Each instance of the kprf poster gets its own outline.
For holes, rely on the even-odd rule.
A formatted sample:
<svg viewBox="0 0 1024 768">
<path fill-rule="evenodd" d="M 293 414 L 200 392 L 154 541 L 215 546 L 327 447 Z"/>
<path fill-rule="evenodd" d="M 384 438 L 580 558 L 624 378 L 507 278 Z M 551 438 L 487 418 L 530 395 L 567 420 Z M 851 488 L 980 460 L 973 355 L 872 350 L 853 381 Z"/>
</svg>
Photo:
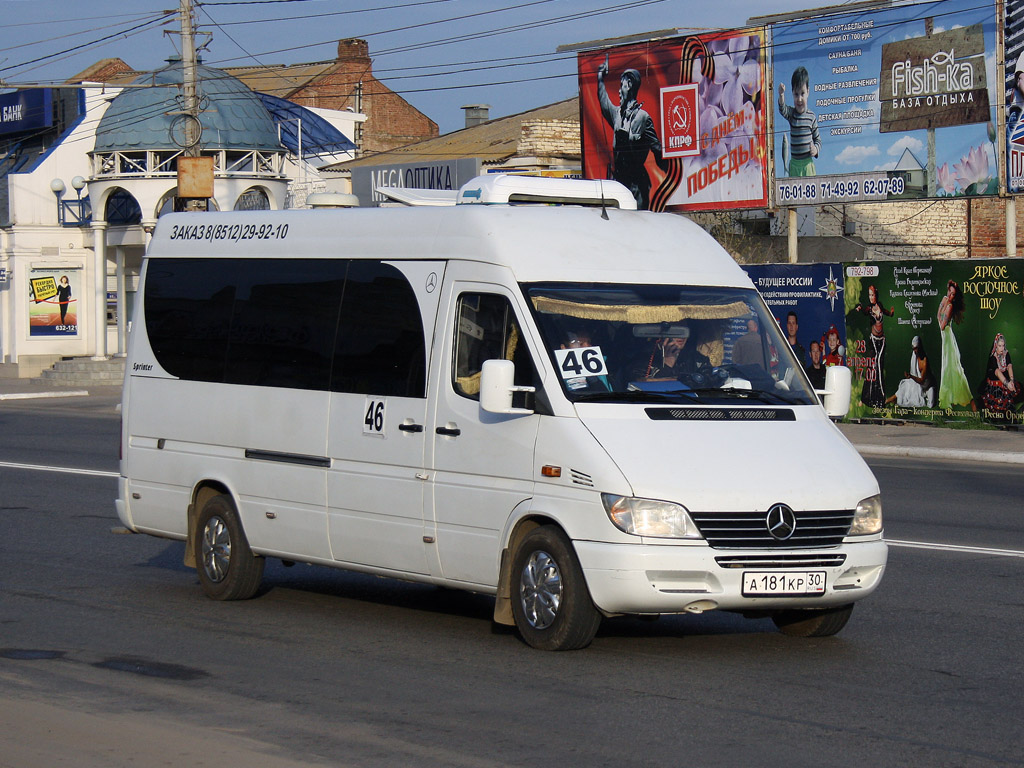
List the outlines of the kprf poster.
<svg viewBox="0 0 1024 768">
<path fill-rule="evenodd" d="M 580 53 L 578 59 L 584 177 L 592 179 L 615 179 L 630 189 L 642 210 L 708 210 L 732 208 L 762 208 L 768 204 L 764 29 L 754 28 L 639 43 Z"/>
</svg>

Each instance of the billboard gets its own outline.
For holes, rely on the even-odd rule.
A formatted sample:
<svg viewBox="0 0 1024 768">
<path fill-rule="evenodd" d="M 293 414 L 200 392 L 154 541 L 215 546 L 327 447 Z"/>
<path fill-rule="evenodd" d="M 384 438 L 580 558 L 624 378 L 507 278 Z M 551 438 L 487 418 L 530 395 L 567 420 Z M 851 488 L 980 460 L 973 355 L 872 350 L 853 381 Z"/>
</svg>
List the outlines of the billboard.
<svg viewBox="0 0 1024 768">
<path fill-rule="evenodd" d="M 998 188 L 995 98 L 996 4 L 959 0 L 941 0 L 880 10 L 859 11 L 773 25 L 774 132 L 775 203 L 781 206 L 997 194 Z"/>
<path fill-rule="evenodd" d="M 846 265 L 844 292 L 848 345 L 848 363 L 854 375 L 850 418 L 876 418 L 944 422 L 1019 424 L 1024 420 L 1024 400 L 1017 376 L 1024 371 L 1024 261 L 1015 259 L 870 262 Z"/>
<path fill-rule="evenodd" d="M 580 53 L 578 59 L 584 179 L 615 179 L 631 189 L 641 210 L 707 210 L 767 207 L 767 166 L 764 29 L 754 28 L 640 43 Z"/>
<path fill-rule="evenodd" d="M 843 265 L 838 263 L 805 264 L 741 265 L 756 287 L 787 338 L 796 356 L 816 387 L 820 389 L 824 387 L 825 367 L 846 364 L 845 350 L 846 344 Z"/>
<path fill-rule="evenodd" d="M 31 268 L 29 276 L 29 295 L 28 308 L 30 337 L 76 337 L 79 333 L 77 297 L 80 293 L 80 269 L 56 268 Z"/>
<path fill-rule="evenodd" d="M 14 133 L 53 126 L 53 103 L 52 90 L 48 88 L 29 89 L 0 94 L 0 135 Z"/>
<path fill-rule="evenodd" d="M 358 166 L 351 168 L 352 192 L 357 195 L 361 207 L 376 207 L 390 202 L 388 197 L 379 190 L 386 188 L 425 189 L 434 190 L 457 190 L 465 183 L 480 173 L 480 161 L 472 158 L 461 158 L 456 160 L 378 165 Z"/>
</svg>

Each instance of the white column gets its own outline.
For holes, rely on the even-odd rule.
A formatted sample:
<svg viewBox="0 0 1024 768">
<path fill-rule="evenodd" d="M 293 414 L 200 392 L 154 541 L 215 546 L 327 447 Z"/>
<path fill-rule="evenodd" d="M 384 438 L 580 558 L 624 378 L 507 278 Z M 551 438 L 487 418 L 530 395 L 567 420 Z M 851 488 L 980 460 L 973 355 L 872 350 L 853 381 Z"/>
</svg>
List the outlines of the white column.
<svg viewBox="0 0 1024 768">
<path fill-rule="evenodd" d="M 94 234 L 93 299 L 94 304 L 92 315 L 94 344 L 93 349 L 93 359 L 107 359 L 106 296 L 106 239 L 107 221 L 94 221 L 90 224 Z"/>
<path fill-rule="evenodd" d="M 126 320 L 125 315 L 126 305 L 125 282 L 125 255 L 123 245 L 115 248 L 116 272 L 116 289 L 117 295 L 116 304 L 117 326 L 117 347 L 116 356 L 123 357 L 126 353 Z"/>
<path fill-rule="evenodd" d="M 2 263 L 6 267 L 8 274 L 6 283 L 0 283 L 0 364 L 7 362 L 13 363 L 16 359 L 12 350 L 13 338 L 12 328 L 14 319 L 13 301 L 13 257 L 9 255 Z M 8 252 L 8 240 L 7 233 L 0 231 L 0 254 Z"/>
</svg>

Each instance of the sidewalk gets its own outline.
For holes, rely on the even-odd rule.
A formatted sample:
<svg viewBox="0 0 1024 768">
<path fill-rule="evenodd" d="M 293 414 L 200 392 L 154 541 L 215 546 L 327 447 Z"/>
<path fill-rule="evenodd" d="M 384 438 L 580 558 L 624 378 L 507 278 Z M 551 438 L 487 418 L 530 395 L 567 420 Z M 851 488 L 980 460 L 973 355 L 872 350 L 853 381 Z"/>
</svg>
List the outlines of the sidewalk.
<svg viewBox="0 0 1024 768">
<path fill-rule="evenodd" d="M 909 423 L 843 423 L 838 426 L 863 456 L 887 456 L 986 462 L 1024 465 L 1024 430 L 982 430 L 956 429 Z M 0 379 L 0 408 L 8 404 L 21 403 L 39 407 L 46 403 L 94 413 L 113 413 L 119 410 L 121 389 L 114 386 L 100 386 L 84 388 L 36 384 L 23 379 Z"/>
</svg>

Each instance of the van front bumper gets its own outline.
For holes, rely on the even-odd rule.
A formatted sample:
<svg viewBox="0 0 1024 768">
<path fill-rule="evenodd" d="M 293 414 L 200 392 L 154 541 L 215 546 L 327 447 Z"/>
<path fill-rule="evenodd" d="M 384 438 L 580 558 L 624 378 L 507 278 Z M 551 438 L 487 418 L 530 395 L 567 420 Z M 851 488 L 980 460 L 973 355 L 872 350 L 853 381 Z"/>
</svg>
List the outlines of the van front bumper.
<svg viewBox="0 0 1024 768">
<path fill-rule="evenodd" d="M 692 612 L 696 613 L 715 609 L 756 611 L 786 608 L 824 608 L 847 604 L 867 596 L 877 587 L 885 568 L 888 553 L 885 542 L 881 538 L 844 544 L 837 548 L 818 550 L 735 550 L 713 549 L 705 544 L 681 545 L 617 544 L 576 540 L 574 544 L 594 605 L 605 614 L 654 614 Z M 742 587 L 744 571 L 768 572 L 781 574 L 803 571 L 825 571 L 825 589 L 822 594 L 802 596 L 744 596 Z M 767 566 L 762 563 L 748 567 L 735 565 L 740 557 L 756 557 L 760 560 L 781 562 L 779 555 L 799 555 L 798 559 L 783 565 Z M 815 557 L 838 559 L 840 555 L 843 563 L 829 566 L 809 565 Z"/>
</svg>

